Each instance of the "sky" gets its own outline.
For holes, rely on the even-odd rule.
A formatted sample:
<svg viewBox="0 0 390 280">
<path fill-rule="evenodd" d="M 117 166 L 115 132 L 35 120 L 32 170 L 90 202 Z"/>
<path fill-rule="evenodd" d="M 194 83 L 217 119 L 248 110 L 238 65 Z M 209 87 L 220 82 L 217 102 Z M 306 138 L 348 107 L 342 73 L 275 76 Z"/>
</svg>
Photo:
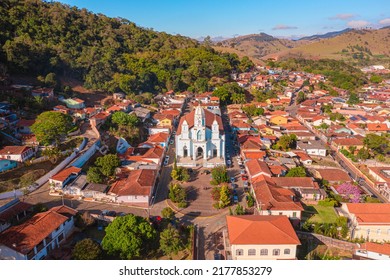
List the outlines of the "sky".
<svg viewBox="0 0 390 280">
<path fill-rule="evenodd" d="M 341 30 L 347 28 L 363 28 L 367 27 L 378 28 L 390 25 L 390 0 L 384 0 L 284 0 L 274 1 L 254 0 L 171 0 L 60 0 L 60 2 L 112 17 L 123 17 L 142 27 L 150 28 L 154 30 L 196 38 L 207 36 L 232 38 L 239 35 L 254 34 L 262 32 L 278 37 L 295 38 Z"/>
</svg>

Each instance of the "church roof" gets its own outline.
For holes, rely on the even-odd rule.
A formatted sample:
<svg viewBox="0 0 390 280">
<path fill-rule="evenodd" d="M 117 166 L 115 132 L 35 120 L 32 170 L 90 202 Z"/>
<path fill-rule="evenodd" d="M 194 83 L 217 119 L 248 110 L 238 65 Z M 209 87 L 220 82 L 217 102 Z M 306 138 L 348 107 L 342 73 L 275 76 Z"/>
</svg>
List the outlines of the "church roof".
<svg viewBox="0 0 390 280">
<path fill-rule="evenodd" d="M 204 110 L 205 122 L 206 127 L 207 127 L 212 130 L 212 125 L 214 121 L 215 120 L 216 120 L 219 126 L 220 133 L 224 135 L 224 130 L 222 120 L 220 116 L 213 113 L 206 109 L 201 108 Z M 196 110 L 192 110 L 191 112 L 181 117 L 178 128 L 177 133 L 177 134 L 181 134 L 181 130 L 184 120 L 186 120 L 188 124 L 189 129 L 193 127 L 194 126 L 195 118 L 195 114 Z"/>
</svg>

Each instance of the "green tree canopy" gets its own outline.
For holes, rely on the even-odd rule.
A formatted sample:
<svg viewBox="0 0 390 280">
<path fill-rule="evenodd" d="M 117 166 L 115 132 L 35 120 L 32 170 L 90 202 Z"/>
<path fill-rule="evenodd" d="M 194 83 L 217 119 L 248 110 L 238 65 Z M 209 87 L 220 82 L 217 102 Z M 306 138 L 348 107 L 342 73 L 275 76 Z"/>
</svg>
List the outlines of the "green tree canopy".
<svg viewBox="0 0 390 280">
<path fill-rule="evenodd" d="M 161 213 L 162 217 L 166 219 L 171 220 L 174 218 L 175 214 L 173 210 L 169 207 L 165 207 L 165 209 L 164 207 Z"/>
<path fill-rule="evenodd" d="M 367 134 L 363 140 L 363 142 L 366 146 L 367 148 L 371 149 L 374 153 L 375 154 L 383 154 L 381 155 L 387 154 L 390 150 L 390 138 L 388 134 L 382 135 L 371 134 Z"/>
<path fill-rule="evenodd" d="M 91 239 L 87 238 L 77 242 L 72 252 L 72 255 L 73 259 L 78 260 L 97 260 L 102 259 L 102 250 L 99 244 Z"/>
<path fill-rule="evenodd" d="M 124 112 L 120 111 L 118 111 L 112 114 L 112 122 L 118 125 L 122 126 L 126 126 L 135 127 L 138 123 L 139 122 L 138 117 L 134 114 L 128 114 Z"/>
<path fill-rule="evenodd" d="M 348 100 L 347 99 L 347 104 L 352 105 L 358 104 L 360 101 L 358 95 L 355 93 L 351 93 Z"/>
<path fill-rule="evenodd" d="M 219 204 L 219 208 L 224 208 L 230 205 L 231 201 L 231 193 L 227 185 L 223 185 L 220 190 L 220 197 Z"/>
<path fill-rule="evenodd" d="M 115 218 L 111 224 L 105 229 L 106 233 L 105 237 L 103 238 L 102 245 L 103 249 L 110 255 L 124 259 L 139 259 L 145 254 L 150 247 L 149 244 L 158 236 L 155 230 L 145 218 L 131 214 L 124 216 Z"/>
<path fill-rule="evenodd" d="M 41 144 L 45 145 L 49 145 L 53 143 L 59 144 L 61 137 L 65 136 L 72 127 L 72 117 L 59 112 L 49 111 L 42 113 L 36 118 L 35 123 L 31 126 L 31 130 L 35 135 L 37 139 Z"/>
<path fill-rule="evenodd" d="M 176 254 L 181 250 L 184 248 L 184 247 L 179 231 L 170 224 L 168 224 L 168 227 L 161 232 L 160 237 L 160 248 L 164 253 L 165 255 L 169 255 Z"/>
<path fill-rule="evenodd" d="M 286 177 L 306 177 L 306 171 L 304 167 L 300 166 L 299 167 L 295 167 L 290 169 L 286 175 Z"/>
<path fill-rule="evenodd" d="M 275 148 L 280 150 L 287 151 L 292 148 L 295 148 L 296 144 L 297 138 L 295 134 L 290 134 L 292 135 L 282 135 L 277 142 L 274 147 Z"/>
<path fill-rule="evenodd" d="M 228 174 L 226 168 L 226 166 L 216 166 L 218 167 L 214 167 L 211 172 L 212 178 L 212 179 L 211 183 L 214 185 L 218 185 L 222 183 L 226 183 L 230 181 L 229 180 Z"/>
<path fill-rule="evenodd" d="M 169 192 L 168 196 L 171 201 L 179 204 L 179 207 L 186 207 L 186 190 L 179 184 L 171 184 L 169 188 Z"/>
<path fill-rule="evenodd" d="M 108 177 L 114 175 L 115 169 L 120 166 L 120 161 L 116 154 L 108 154 L 107 155 L 100 157 L 97 158 L 95 162 L 95 165 L 99 167 L 100 167 L 100 172 L 104 175 Z"/>
<path fill-rule="evenodd" d="M 92 183 L 101 183 L 103 182 L 103 178 L 102 173 L 101 173 L 99 168 L 97 167 L 90 167 L 87 172 L 87 182 Z"/>
</svg>

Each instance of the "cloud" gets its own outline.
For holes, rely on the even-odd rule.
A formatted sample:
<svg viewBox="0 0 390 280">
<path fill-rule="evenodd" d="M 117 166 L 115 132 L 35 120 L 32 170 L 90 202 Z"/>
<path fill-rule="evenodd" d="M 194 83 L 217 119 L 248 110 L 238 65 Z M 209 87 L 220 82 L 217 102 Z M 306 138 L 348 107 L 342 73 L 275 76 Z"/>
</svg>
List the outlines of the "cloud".
<svg viewBox="0 0 390 280">
<path fill-rule="evenodd" d="M 385 26 L 390 25 L 390 18 L 386 18 L 379 21 L 380 26 L 381 25 Z"/>
<path fill-rule="evenodd" d="M 331 20 L 346 20 L 354 18 L 356 16 L 353 14 L 349 14 L 345 13 L 347 14 L 338 14 L 334 16 L 329 18 Z"/>
<path fill-rule="evenodd" d="M 354 21 L 350 21 L 346 24 L 350 27 L 353 28 L 363 28 L 368 26 L 371 25 L 370 22 L 362 20 L 352 20 Z"/>
<path fill-rule="evenodd" d="M 280 24 L 275 26 L 271 29 L 274 30 L 285 30 L 294 29 L 298 29 L 298 27 L 285 25 L 284 24 Z"/>
</svg>

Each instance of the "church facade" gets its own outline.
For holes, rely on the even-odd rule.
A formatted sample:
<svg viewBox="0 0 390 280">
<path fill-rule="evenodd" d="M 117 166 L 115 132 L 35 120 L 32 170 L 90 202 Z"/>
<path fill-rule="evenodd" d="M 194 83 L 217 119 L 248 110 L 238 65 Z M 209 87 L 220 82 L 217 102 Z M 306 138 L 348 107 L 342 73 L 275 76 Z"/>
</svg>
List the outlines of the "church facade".
<svg viewBox="0 0 390 280">
<path fill-rule="evenodd" d="M 221 117 L 199 106 L 197 106 L 195 110 L 181 117 L 175 139 L 177 164 L 178 166 L 193 167 L 197 167 L 201 166 L 206 167 L 213 167 L 225 164 L 225 135 Z"/>
</svg>

